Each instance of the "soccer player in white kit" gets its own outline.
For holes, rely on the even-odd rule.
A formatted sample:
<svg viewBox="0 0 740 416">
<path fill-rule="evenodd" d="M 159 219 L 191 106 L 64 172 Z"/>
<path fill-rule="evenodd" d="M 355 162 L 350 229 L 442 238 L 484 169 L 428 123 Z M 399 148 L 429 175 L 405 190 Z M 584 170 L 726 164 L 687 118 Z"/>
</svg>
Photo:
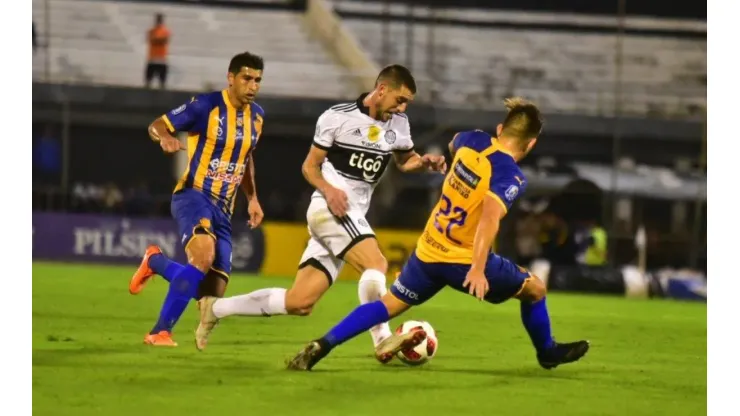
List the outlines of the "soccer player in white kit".
<svg viewBox="0 0 740 416">
<path fill-rule="evenodd" d="M 305 316 L 310 314 L 313 307 L 336 279 L 346 262 L 361 273 L 358 289 L 361 304 L 377 301 L 387 292 L 386 283 L 387 261 L 381 253 L 373 230 L 365 218 L 374 189 L 392 159 L 401 172 L 437 171 L 443 173 L 447 170 L 444 156 L 420 155 L 414 151 L 408 119 L 404 112 L 416 93 L 415 80 L 408 69 L 399 65 L 390 65 L 380 72 L 373 91 L 362 95 L 354 102 L 336 105 L 326 111 L 319 117 L 312 145 L 302 168 L 303 175 L 315 189 L 307 213 L 308 230 L 311 238 L 300 261 L 295 281 L 291 289 L 277 288 L 260 289 L 248 294 L 225 298 L 203 297 L 199 302 L 201 321 L 195 333 L 197 349 L 205 349 L 208 336 L 220 319 L 231 315 L 254 316 L 295 315 Z M 388 325 L 384 323 L 369 330 L 375 346 L 392 334 Z"/>
</svg>

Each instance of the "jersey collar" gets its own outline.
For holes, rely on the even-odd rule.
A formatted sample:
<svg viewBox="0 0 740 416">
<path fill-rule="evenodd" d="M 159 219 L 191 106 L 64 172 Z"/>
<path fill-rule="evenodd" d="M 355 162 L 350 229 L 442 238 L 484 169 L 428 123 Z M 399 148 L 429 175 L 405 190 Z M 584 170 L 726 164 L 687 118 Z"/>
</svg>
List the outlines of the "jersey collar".
<svg viewBox="0 0 740 416">
<path fill-rule="evenodd" d="M 229 98 L 228 91 L 228 89 L 224 89 L 223 91 L 222 89 L 222 98 L 224 103 L 227 108 L 232 108 L 238 110 L 231 102 Z"/>
<path fill-rule="evenodd" d="M 492 146 L 495 150 L 508 155 L 515 159 L 514 154 L 502 146 L 497 137 L 493 136 L 491 136 L 491 144 Z"/>
<path fill-rule="evenodd" d="M 357 109 L 358 107 L 359 111 L 368 116 L 369 116 L 369 108 L 367 107 L 363 104 L 363 100 L 367 97 L 369 93 L 364 93 L 360 95 L 356 101 Z"/>
</svg>

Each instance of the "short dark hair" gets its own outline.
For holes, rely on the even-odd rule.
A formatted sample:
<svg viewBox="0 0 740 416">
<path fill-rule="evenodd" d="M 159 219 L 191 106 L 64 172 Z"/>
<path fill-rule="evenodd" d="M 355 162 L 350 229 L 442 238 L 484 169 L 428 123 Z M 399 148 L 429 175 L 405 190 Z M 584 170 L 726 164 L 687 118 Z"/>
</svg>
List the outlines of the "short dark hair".
<svg viewBox="0 0 740 416">
<path fill-rule="evenodd" d="M 264 61 L 262 57 L 248 52 L 244 52 L 234 56 L 231 60 L 229 66 L 229 72 L 233 74 L 238 74 L 241 70 L 241 68 L 246 67 L 257 70 L 264 70 Z"/>
<path fill-rule="evenodd" d="M 409 69 L 401 65 L 395 64 L 394 65 L 390 65 L 382 69 L 376 80 L 376 86 L 383 81 L 387 82 L 395 88 L 399 88 L 402 86 L 406 86 L 414 95 L 416 92 L 416 85 L 415 80 Z"/>
<path fill-rule="evenodd" d="M 533 103 L 521 97 L 511 97 L 503 101 L 508 111 L 505 119 L 503 123 L 502 135 L 507 135 L 516 137 L 523 140 L 527 140 L 538 137 L 541 132 L 544 122 L 542 115 L 538 107 Z"/>
<path fill-rule="evenodd" d="M 162 24 L 164 20 L 164 15 L 161 13 L 156 13 L 155 16 L 155 20 L 157 24 Z"/>
</svg>

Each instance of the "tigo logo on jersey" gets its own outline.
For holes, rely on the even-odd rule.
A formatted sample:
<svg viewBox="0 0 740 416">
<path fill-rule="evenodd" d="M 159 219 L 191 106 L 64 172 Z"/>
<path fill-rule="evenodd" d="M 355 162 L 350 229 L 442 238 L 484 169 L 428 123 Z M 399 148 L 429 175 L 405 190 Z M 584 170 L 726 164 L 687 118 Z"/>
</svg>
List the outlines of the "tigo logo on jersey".
<svg viewBox="0 0 740 416">
<path fill-rule="evenodd" d="M 380 154 L 373 159 L 372 157 L 365 158 L 365 153 L 353 153 L 350 158 L 349 165 L 363 170 L 363 177 L 367 180 L 373 180 L 383 165 L 383 161 L 384 157 Z"/>
<path fill-rule="evenodd" d="M 519 190 L 518 186 L 514 185 L 510 185 L 505 192 L 505 196 L 508 201 L 511 202 L 515 199 L 518 194 Z"/>
<path fill-rule="evenodd" d="M 374 142 L 378 141 L 381 130 L 380 128 L 374 125 L 371 125 L 368 131 L 368 137 L 369 141 L 374 143 Z"/>
</svg>

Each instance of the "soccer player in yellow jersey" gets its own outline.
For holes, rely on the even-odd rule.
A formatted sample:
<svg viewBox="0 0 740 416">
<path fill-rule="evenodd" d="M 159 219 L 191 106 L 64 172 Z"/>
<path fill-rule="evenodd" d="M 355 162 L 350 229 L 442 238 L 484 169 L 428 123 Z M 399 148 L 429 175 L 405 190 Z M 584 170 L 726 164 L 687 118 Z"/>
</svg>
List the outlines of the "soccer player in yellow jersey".
<svg viewBox="0 0 740 416">
<path fill-rule="evenodd" d="M 449 145 L 453 160 L 442 189 L 442 194 L 430 217 L 413 253 L 389 292 L 378 301 L 361 305 L 323 337 L 308 344 L 287 366 L 291 369 L 308 371 L 335 347 L 376 325 L 399 315 L 413 306 L 423 304 L 446 286 L 494 304 L 501 303 L 513 297 L 520 300 L 522 321 L 535 348 L 538 361 L 543 368 L 549 369 L 578 360 L 588 351 L 589 342 L 556 343 L 551 335 L 550 321 L 545 301 L 546 287 L 538 278 L 509 260 L 491 252 L 490 248 L 498 231 L 500 221 L 515 200 L 526 188 L 527 182 L 517 163 L 532 150 L 544 124 L 539 109 L 533 104 L 519 98 L 505 100 L 508 112 L 504 122 L 498 125 L 496 138 L 480 130 L 457 133 Z M 426 333 L 420 328 L 405 334 L 392 335 L 375 348 L 376 358 L 387 363 L 397 352 L 416 346 L 426 338 Z"/>
<path fill-rule="evenodd" d="M 188 164 L 173 193 L 171 207 L 172 214 L 177 223 L 189 264 L 180 264 L 171 260 L 155 245 L 147 249 L 140 266 L 131 279 L 129 287 L 130 294 L 138 294 L 151 277 L 158 274 L 168 281 L 170 285 L 157 322 L 144 339 L 145 344 L 157 346 L 177 346 L 171 335 L 174 326 L 185 310 L 190 300 L 200 297 L 199 288 L 212 295 L 222 296 L 231 271 L 232 244 L 231 239 L 231 221 L 238 190 L 242 189 L 248 200 L 249 225 L 254 228 L 259 225 L 264 215 L 257 199 L 253 155 L 262 131 L 264 111 L 254 100 L 260 88 L 265 61 L 259 56 L 246 52 L 234 56 L 230 62 L 227 73 L 228 89 L 197 95 L 187 103 L 157 118 L 149 127 L 150 137 L 167 153 L 188 150 Z M 175 132 L 188 132 L 187 148 L 174 136 Z"/>
</svg>

